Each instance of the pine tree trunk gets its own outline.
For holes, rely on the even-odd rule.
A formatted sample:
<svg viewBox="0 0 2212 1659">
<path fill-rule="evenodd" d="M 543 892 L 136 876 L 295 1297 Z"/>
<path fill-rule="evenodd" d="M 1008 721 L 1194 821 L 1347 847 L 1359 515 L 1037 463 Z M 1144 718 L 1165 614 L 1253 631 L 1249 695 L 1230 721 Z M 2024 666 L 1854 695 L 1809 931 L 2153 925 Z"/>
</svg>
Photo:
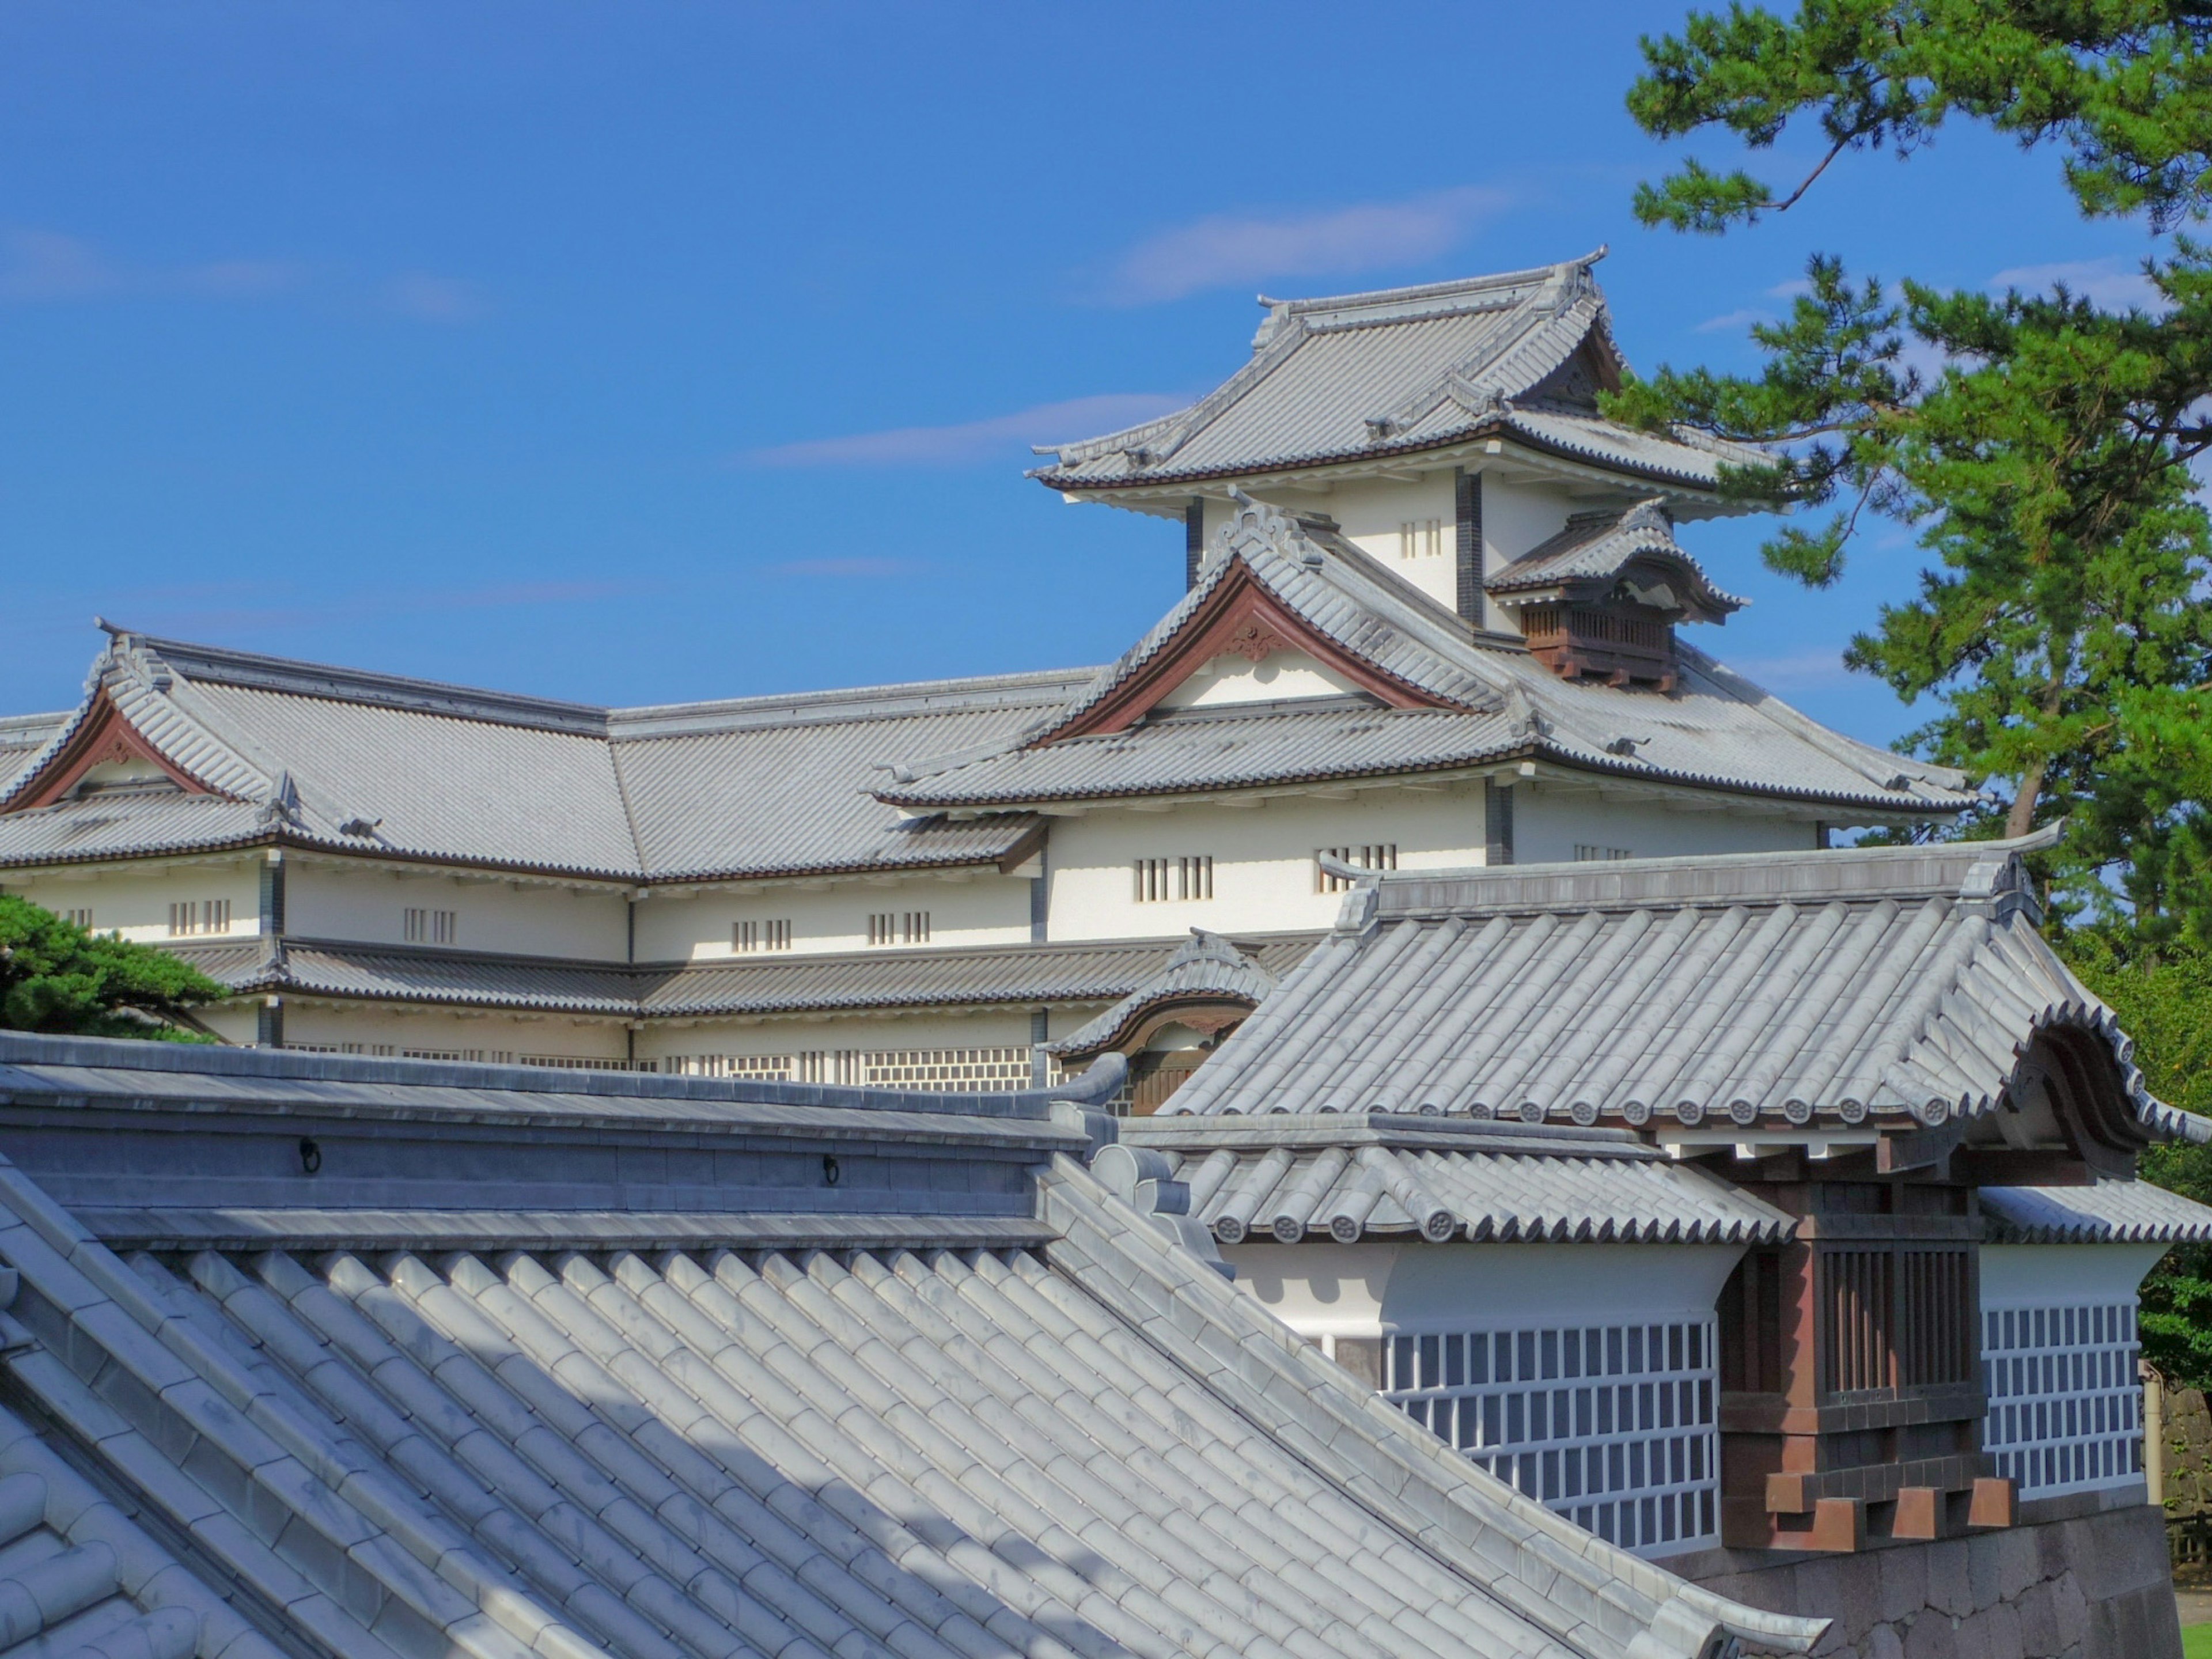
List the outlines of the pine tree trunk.
<svg viewBox="0 0 2212 1659">
<path fill-rule="evenodd" d="M 2007 838 L 2015 838 L 2028 834 L 2033 828 L 2034 812 L 2046 770 L 2047 762 L 2039 757 L 2022 775 L 2007 818 L 2005 834 Z"/>
</svg>

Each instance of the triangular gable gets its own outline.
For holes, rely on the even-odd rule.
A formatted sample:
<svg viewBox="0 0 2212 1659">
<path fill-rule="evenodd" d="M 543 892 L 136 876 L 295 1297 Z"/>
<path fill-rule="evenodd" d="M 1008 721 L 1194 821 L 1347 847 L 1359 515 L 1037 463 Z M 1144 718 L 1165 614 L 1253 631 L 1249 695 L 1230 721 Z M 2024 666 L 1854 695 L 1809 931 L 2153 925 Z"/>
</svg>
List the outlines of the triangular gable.
<svg viewBox="0 0 2212 1659">
<path fill-rule="evenodd" d="M 1064 724 L 1034 734 L 1025 746 L 1034 747 L 1073 738 L 1123 732 L 1161 703 L 1170 693 L 1221 655 L 1235 653 L 1257 661 L 1275 652 L 1301 653 L 1326 670 L 1393 708 L 1439 709 L 1456 706 L 1389 673 L 1347 650 L 1274 595 L 1241 557 L 1235 557 L 1213 589 L 1172 635 L 1125 679 Z"/>
<path fill-rule="evenodd" d="M 0 812 L 14 812 L 49 805 L 64 798 L 93 769 L 107 763 L 149 763 L 186 793 L 204 795 L 222 794 L 176 763 L 131 723 L 104 687 L 98 690 L 69 732 L 32 774 L 21 780 L 0 808 Z"/>
</svg>

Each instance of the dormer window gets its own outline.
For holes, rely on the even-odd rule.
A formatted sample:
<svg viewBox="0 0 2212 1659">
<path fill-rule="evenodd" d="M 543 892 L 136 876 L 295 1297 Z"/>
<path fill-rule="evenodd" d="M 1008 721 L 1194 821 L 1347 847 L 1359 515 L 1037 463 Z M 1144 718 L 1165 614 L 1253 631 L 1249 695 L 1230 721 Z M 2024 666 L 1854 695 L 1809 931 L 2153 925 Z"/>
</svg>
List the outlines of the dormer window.
<svg viewBox="0 0 2212 1659">
<path fill-rule="evenodd" d="M 1596 678 L 1616 686 L 1640 684 L 1670 692 L 1676 681 L 1675 626 L 1681 622 L 1720 622 L 1744 602 L 1717 589 L 1674 540 L 1664 501 L 1654 500 L 1623 511 L 1574 514 L 1561 532 L 1492 575 L 1486 585 L 1492 597 L 1515 617 L 1532 653 L 1564 679 Z"/>
</svg>

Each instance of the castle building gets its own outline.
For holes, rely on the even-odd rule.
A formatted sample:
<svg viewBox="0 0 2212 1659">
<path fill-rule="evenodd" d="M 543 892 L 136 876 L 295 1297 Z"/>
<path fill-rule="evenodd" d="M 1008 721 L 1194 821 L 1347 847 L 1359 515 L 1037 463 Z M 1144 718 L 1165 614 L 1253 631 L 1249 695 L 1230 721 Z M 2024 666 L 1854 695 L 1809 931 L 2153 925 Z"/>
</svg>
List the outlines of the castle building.
<svg viewBox="0 0 2212 1659">
<path fill-rule="evenodd" d="M 1033 476 L 1064 495 L 1180 520 L 1188 565 L 1183 599 L 1117 662 L 1100 667 L 667 707 L 608 709 L 269 658 L 112 628 L 76 709 L 0 721 L 0 884 L 93 927 L 179 951 L 235 991 L 209 1023 L 234 1042 L 367 1054 L 950 1090 L 1001 1089 L 1048 1078 L 1075 1036 L 1161 974 L 1195 928 L 1211 936 L 1216 992 L 1187 1018 L 1138 1018 L 1113 1040 L 1136 1057 L 1131 1098 L 1156 1105 L 1331 926 L 1346 881 L 1331 862 L 1382 871 L 1821 848 L 1836 829 L 1940 822 L 1971 803 L 1967 780 L 1826 731 L 1728 669 L 1686 636 L 1735 611 L 1679 538 L 1725 506 L 1717 472 L 1731 453 L 1695 436 L 1630 431 L 1596 408 L 1623 371 L 1589 258 L 1528 271 L 1326 300 L 1271 303 L 1246 367 L 1188 410 L 1054 453 Z"/>
</svg>

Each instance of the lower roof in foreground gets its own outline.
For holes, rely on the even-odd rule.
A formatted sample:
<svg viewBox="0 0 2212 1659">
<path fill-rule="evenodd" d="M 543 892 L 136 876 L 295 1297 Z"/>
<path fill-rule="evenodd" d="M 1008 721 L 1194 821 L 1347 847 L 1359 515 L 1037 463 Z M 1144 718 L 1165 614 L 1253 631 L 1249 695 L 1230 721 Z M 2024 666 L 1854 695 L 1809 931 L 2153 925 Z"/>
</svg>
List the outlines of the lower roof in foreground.
<svg viewBox="0 0 2212 1659">
<path fill-rule="evenodd" d="M 0 1526 L 40 1535 L 24 1566 L 43 1639 L 59 1650 L 133 1626 L 138 1652 L 258 1659 L 280 1653 L 813 1659 L 1120 1659 L 1120 1656 L 1350 1659 L 1709 1659 L 1731 1634 L 1802 1652 L 1822 1626 L 1735 1607 L 1606 1545 L 1479 1473 L 1298 1341 L 1188 1249 L 1117 1202 L 1065 1151 L 1073 1117 L 1036 1095 L 980 1098 L 963 1137 L 957 1107 L 837 1091 L 624 1077 L 599 1094 L 571 1077 L 278 1054 L 0 1038 L 0 1252 L 18 1279 L 0 1332 Z M 374 1153 L 506 1135 L 547 1170 L 573 1159 L 569 1206 L 605 1205 L 656 1112 L 728 1155 L 866 1164 L 927 1141 L 935 1162 L 1026 1154 L 1037 1242 L 1026 1248 L 930 1244 L 931 1182 L 880 1199 L 916 1227 L 905 1248 L 498 1249 L 422 1252 L 326 1233 L 316 1251 L 147 1249 L 98 1235 L 55 1191 L 109 1178 L 100 1147 L 228 1134 L 232 1177 L 318 1191 L 301 1129 L 325 1134 L 358 1174 L 319 1189 L 340 1220 L 349 1193 L 444 1179 L 435 1167 L 378 1168 Z"/>
</svg>

